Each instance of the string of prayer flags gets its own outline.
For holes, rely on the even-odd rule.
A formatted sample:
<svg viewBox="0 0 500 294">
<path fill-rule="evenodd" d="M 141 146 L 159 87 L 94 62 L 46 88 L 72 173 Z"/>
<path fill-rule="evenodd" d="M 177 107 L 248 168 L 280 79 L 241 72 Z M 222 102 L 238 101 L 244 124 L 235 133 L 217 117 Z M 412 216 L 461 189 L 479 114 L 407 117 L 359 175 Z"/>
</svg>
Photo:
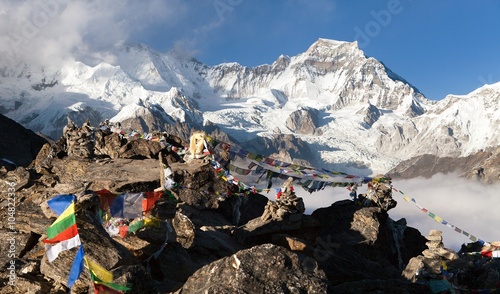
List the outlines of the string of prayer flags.
<svg viewBox="0 0 500 294">
<path fill-rule="evenodd" d="M 117 292 L 131 290 L 127 287 L 112 283 L 113 279 L 112 273 L 108 271 L 97 263 L 89 259 L 85 255 L 84 250 L 80 239 L 76 222 L 75 208 L 76 196 L 70 194 L 68 195 L 58 195 L 47 201 L 48 206 L 59 216 L 54 223 L 46 229 L 47 237 L 44 241 L 46 248 L 46 254 L 49 262 L 53 262 L 61 252 L 80 246 L 76 254 L 68 276 L 67 285 L 70 290 L 80 276 L 85 264 L 89 269 L 91 277 L 95 284 L 101 284 L 100 291 L 95 293 L 112 293 L 110 292 L 103 292 L 107 288 Z M 137 229 L 144 225 L 144 221 L 140 221 L 134 228 Z"/>
<path fill-rule="evenodd" d="M 310 186 L 302 186 L 311 193 L 321 189 L 328 185 L 333 186 L 346 186 L 352 183 L 358 183 L 358 185 L 374 181 L 385 181 L 385 178 L 379 178 L 363 177 L 349 174 L 310 167 L 303 166 L 278 160 L 253 153 L 236 146 L 223 142 L 217 142 L 214 148 L 215 154 L 213 155 L 214 161 L 218 162 L 220 166 L 232 173 L 234 177 L 238 177 L 237 185 L 244 182 L 260 189 L 269 189 L 269 173 L 274 177 L 286 180 L 289 176 L 302 182 L 306 182 L 310 180 L 315 182 L 309 182 Z M 220 152 L 229 152 L 230 164 L 219 155 Z M 241 184 L 242 187 L 248 188 L 247 184 Z"/>
<path fill-rule="evenodd" d="M 163 191 L 152 191 L 137 193 L 128 193 L 116 194 L 109 191 L 109 190 L 105 189 L 93 192 L 99 196 L 101 205 L 100 206 L 101 210 L 106 211 L 109 209 L 112 217 L 129 218 L 136 218 L 148 213 L 153 207 L 156 201 L 163 195 Z"/>
<path fill-rule="evenodd" d="M 396 192 L 398 192 L 403 195 L 403 199 L 407 202 L 413 202 L 413 203 L 419 210 L 435 220 L 435 221 L 452 229 L 456 232 L 460 234 L 462 234 L 467 237 L 472 241 L 474 242 L 478 241 L 482 244 L 486 242 L 482 240 L 458 227 L 445 220 L 434 213 L 423 207 L 419 205 L 415 199 L 405 195 L 402 191 L 397 189 L 393 187 L 392 189 Z"/>
<path fill-rule="evenodd" d="M 47 238 L 44 242 L 46 247 L 46 253 L 49 263 L 56 259 L 59 253 L 73 248 L 81 244 L 76 224 L 75 209 L 74 203 L 71 203 L 59 216 L 53 224 L 46 230 L 47 234 Z"/>
</svg>

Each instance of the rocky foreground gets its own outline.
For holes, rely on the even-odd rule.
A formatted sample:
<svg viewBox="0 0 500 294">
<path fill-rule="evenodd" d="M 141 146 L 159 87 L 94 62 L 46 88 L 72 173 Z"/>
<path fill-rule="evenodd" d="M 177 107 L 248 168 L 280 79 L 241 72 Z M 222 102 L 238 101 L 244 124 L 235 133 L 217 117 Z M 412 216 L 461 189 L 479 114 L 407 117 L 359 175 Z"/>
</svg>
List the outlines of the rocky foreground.
<svg viewBox="0 0 500 294">
<path fill-rule="evenodd" d="M 224 180 L 210 162 L 210 157 L 186 160 L 179 150 L 189 144 L 174 136 L 164 136 L 164 143 L 144 139 L 124 140 L 118 133 L 106 133 L 95 136 L 95 144 L 89 147 L 81 136 L 45 144 L 28 167 L 4 166 L 1 171 L 1 198 L 0 255 L 0 293 L 68 293 L 67 279 L 77 248 L 62 252 L 53 262 L 48 262 L 43 241 L 47 238 L 46 231 L 56 217 L 47 206 L 47 201 L 58 194 L 73 194 L 77 196 L 76 220 L 85 254 L 113 273 L 115 283 L 126 285 L 131 289 L 126 293 L 440 293 L 469 293 L 480 290 L 500 288 L 500 259 L 487 256 L 480 244 L 468 244 L 459 254 L 445 248 L 439 231 L 433 231 L 425 237 L 415 229 L 407 226 L 404 219 L 396 221 L 389 218 L 386 210 L 376 205 L 363 205 L 350 200 L 338 201 L 309 215 L 303 213 L 300 199 L 289 193 L 283 197 L 289 201 L 269 201 L 265 195 L 244 191 Z M 104 225 L 105 221 L 98 217 L 104 198 L 97 191 L 109 190 L 115 193 L 152 191 L 161 186 L 163 173 L 159 159 L 172 170 L 168 178 L 176 183 L 165 191 L 143 218 L 152 221 L 133 233 L 112 235 Z M 86 270 L 71 288 L 71 293 L 94 293 L 94 286 Z"/>
</svg>

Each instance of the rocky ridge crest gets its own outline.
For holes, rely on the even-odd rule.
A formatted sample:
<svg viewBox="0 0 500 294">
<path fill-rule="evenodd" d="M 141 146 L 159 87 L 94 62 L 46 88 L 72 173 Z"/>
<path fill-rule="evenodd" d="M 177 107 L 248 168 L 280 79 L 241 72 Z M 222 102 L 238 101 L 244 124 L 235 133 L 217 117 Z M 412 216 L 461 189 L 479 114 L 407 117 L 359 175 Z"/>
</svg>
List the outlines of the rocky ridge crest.
<svg viewBox="0 0 500 294">
<path fill-rule="evenodd" d="M 271 200 L 262 194 L 241 192 L 238 187 L 222 179 L 206 158 L 185 161 L 179 149 L 189 144 L 178 137 L 165 136 L 166 146 L 151 140 L 138 138 L 124 142 L 106 137 L 117 134 L 106 134 L 98 154 L 95 144 L 92 154 L 67 152 L 76 145 L 62 142 L 44 146 L 29 169 L 23 168 L 2 172 L 1 191 L 15 191 L 15 224 L 11 226 L 4 222 L 0 227 L 0 239 L 15 238 L 14 257 L 1 256 L 0 293 L 9 293 L 13 290 L 25 293 L 66 293 L 68 275 L 76 250 L 63 251 L 53 263 L 47 262 L 43 241 L 46 237 L 46 229 L 55 219 L 46 205 L 47 200 L 58 194 L 72 193 L 77 196 L 77 222 L 86 253 L 113 274 L 115 282 L 128 285 L 131 293 L 196 293 L 200 290 L 221 293 L 263 292 L 268 293 L 411 293 L 432 293 L 428 280 L 413 279 L 415 271 L 436 269 L 435 265 L 447 258 L 448 273 L 455 273 L 457 286 L 476 289 L 497 287 L 494 277 L 500 272 L 499 260 L 452 252 L 444 247 L 434 232 L 431 244 L 415 229 L 408 227 L 404 219 L 396 221 L 390 219 L 385 209 L 376 205 L 360 205 L 350 200 L 338 201 L 307 216 L 290 189 L 285 191 L 288 205 L 297 208 L 289 213 L 266 216 L 266 208 Z M 123 237 L 109 235 L 96 214 L 103 200 L 96 191 L 106 189 L 117 193 L 153 191 L 160 186 L 162 171 L 159 160 L 170 166 L 172 179 L 178 184 L 156 201 L 148 216 L 161 225 L 142 228 Z M 72 293 L 87 293 L 93 291 L 89 276 L 85 271 L 72 289 Z M 10 195 L 2 193 L 1 208 L 7 208 Z M 411 261 L 423 254 L 425 262 L 416 264 Z M 8 252 L 10 244 L 3 242 L 1 252 Z M 7 209 L 2 209 L 1 219 L 8 219 Z M 8 284 L 13 273 L 15 277 L 15 288 Z M 13 261 L 15 265 L 13 272 L 6 267 Z M 82 136 L 69 136 L 78 141 Z"/>
</svg>

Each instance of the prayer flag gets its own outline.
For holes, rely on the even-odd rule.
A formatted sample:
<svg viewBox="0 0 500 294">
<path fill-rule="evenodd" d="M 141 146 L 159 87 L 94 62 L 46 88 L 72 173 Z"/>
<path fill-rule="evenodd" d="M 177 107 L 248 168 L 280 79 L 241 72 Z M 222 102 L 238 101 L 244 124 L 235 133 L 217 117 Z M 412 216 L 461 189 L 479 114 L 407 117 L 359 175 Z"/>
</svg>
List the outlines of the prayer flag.
<svg viewBox="0 0 500 294">
<path fill-rule="evenodd" d="M 84 267 L 84 253 L 83 246 L 80 246 L 80 247 L 76 255 L 72 266 L 68 277 L 68 281 L 67 283 L 69 288 L 71 289 L 76 280 L 78 279 Z"/>
<path fill-rule="evenodd" d="M 94 283 L 94 286 L 98 285 L 102 285 L 107 286 L 103 288 L 103 289 L 107 287 L 117 291 L 127 291 L 131 289 L 128 287 L 113 283 L 110 281 L 108 282 L 101 279 L 103 278 L 107 278 L 105 279 L 109 280 L 109 275 L 111 275 L 111 280 L 112 278 L 112 273 L 111 273 L 96 263 L 91 261 L 90 260 L 85 258 L 85 260 L 89 269 L 89 274 L 90 272 L 91 279 Z M 108 292 L 97 292 L 100 293 L 110 293 Z M 103 276 L 99 276 L 98 274 L 105 275 Z M 118 292 L 110 292 L 113 293 L 120 293 Z M 96 268 L 101 268 L 99 269 Z"/>
<path fill-rule="evenodd" d="M 76 227 L 75 207 L 73 202 L 67 208 L 55 221 L 47 230 L 47 240 L 44 240 L 45 243 L 53 243 L 65 240 L 74 237 L 78 232 Z"/>
<path fill-rule="evenodd" d="M 76 236 L 70 239 L 57 243 L 54 245 L 46 245 L 46 254 L 49 262 L 51 262 L 56 259 L 59 253 L 73 248 L 78 246 L 81 245 L 80 239 L 78 233 Z"/>
<path fill-rule="evenodd" d="M 109 209 L 111 204 L 116 197 L 118 197 L 118 195 L 114 193 L 113 193 L 106 189 L 101 189 L 103 190 L 95 191 L 95 193 L 99 196 L 100 202 L 100 206 L 101 210 L 105 211 Z"/>
<path fill-rule="evenodd" d="M 101 284 L 94 283 L 94 294 L 121 294 L 124 292 L 119 291 L 105 285 Z"/>
<path fill-rule="evenodd" d="M 108 283 L 113 281 L 113 274 L 96 262 L 86 257 L 84 257 L 85 262 L 89 270 L 94 276 L 98 278 L 99 281 L 103 282 Z"/>
<path fill-rule="evenodd" d="M 49 208 L 56 213 L 57 216 L 61 215 L 69 206 L 72 203 L 76 201 L 76 196 L 72 194 L 66 194 L 62 195 L 58 195 L 47 201 Z"/>
<path fill-rule="evenodd" d="M 110 206 L 111 215 L 114 217 L 127 218 L 131 219 L 142 216 L 142 205 L 143 193 L 124 193 L 114 199 Z"/>
<path fill-rule="evenodd" d="M 46 245 L 46 252 L 49 262 L 55 260 L 60 252 L 68 250 L 77 246 L 81 244 L 76 224 L 76 218 L 74 212 L 74 203 L 71 203 L 66 209 L 47 230 L 47 239 L 43 241 Z"/>
<path fill-rule="evenodd" d="M 157 191 L 155 192 L 151 191 L 145 193 L 146 197 L 142 202 L 142 211 L 143 211 L 147 214 L 153 207 L 155 203 L 162 195 L 163 194 L 162 191 Z"/>
</svg>

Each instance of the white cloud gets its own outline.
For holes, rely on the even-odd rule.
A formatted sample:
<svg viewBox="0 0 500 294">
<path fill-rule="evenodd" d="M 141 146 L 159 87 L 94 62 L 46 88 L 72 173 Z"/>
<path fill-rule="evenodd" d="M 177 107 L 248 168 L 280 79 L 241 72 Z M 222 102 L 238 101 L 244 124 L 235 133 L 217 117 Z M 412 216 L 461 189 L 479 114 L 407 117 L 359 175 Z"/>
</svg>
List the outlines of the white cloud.
<svg viewBox="0 0 500 294">
<path fill-rule="evenodd" d="M 79 54 L 107 49 L 117 44 L 130 41 L 140 41 L 142 36 L 147 34 L 147 30 L 156 30 L 163 26 L 167 29 L 176 23 L 185 10 L 183 3 L 179 0 L 124 1 L 118 0 L 96 1 L 70 0 L 26 1 L 0 0 L 0 52 L 21 61 L 30 63 L 53 64 L 57 61 L 72 57 Z"/>
<path fill-rule="evenodd" d="M 500 234 L 497 227 L 500 222 L 500 215 L 497 211 L 500 206 L 500 184 L 492 185 L 485 185 L 476 181 L 467 180 L 454 175 L 448 175 L 438 174 L 429 179 L 420 178 L 408 180 L 399 180 L 393 181 L 393 187 L 405 193 L 404 194 L 393 192 L 393 197 L 398 203 L 397 207 L 389 211 L 390 217 L 396 221 L 405 217 L 408 226 L 418 229 L 423 236 L 427 236 L 431 229 L 443 231 L 443 242 L 446 247 L 458 251 L 462 244 L 473 242 L 462 233 L 458 233 L 451 228 L 436 221 L 426 213 L 422 212 L 414 203 L 403 200 L 404 195 L 415 199 L 420 206 L 427 209 L 439 217 L 474 236 L 485 241 L 500 241 Z M 349 198 L 349 191 L 345 188 L 340 187 L 334 188 L 329 187 L 324 190 L 310 194 L 299 187 L 296 189 L 298 196 L 303 197 L 306 207 L 306 213 L 310 213 L 320 207 L 326 207 L 337 201 Z M 358 189 L 361 194 L 366 190 L 366 185 Z"/>
</svg>

